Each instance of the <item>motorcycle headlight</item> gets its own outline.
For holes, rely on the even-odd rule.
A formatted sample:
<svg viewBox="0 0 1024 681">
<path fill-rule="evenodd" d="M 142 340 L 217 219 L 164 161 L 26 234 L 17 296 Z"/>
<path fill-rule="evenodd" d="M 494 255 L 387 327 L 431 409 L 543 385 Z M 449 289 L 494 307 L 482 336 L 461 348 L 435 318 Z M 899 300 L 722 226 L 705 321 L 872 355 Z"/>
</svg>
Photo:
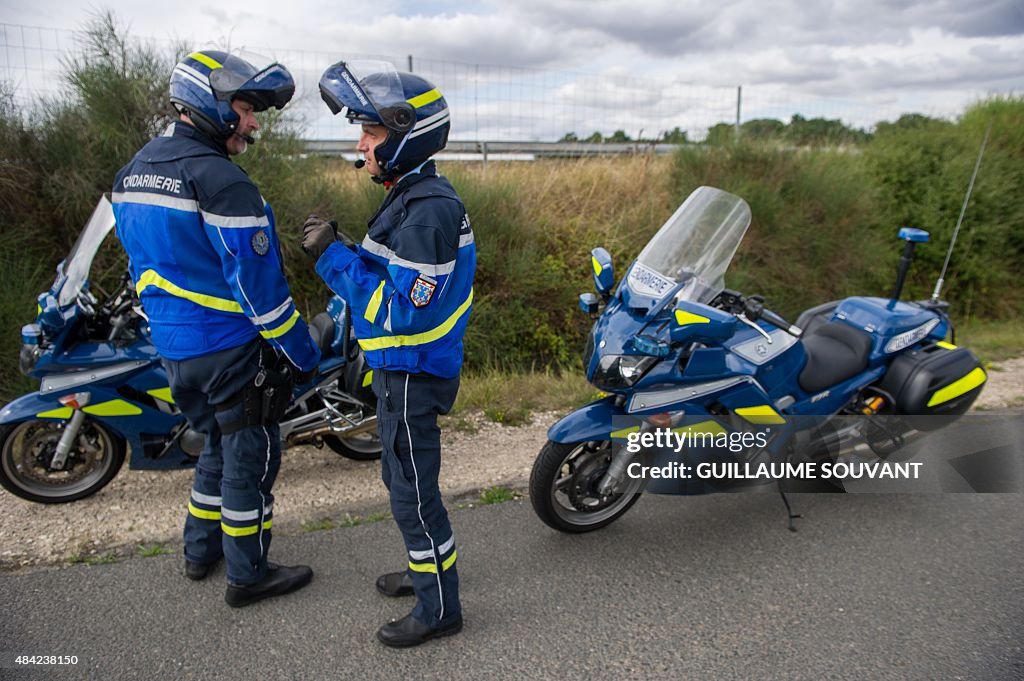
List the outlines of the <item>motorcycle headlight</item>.
<svg viewBox="0 0 1024 681">
<path fill-rule="evenodd" d="M 628 388 L 634 384 L 659 360 L 655 357 L 640 355 L 610 355 L 601 358 L 593 378 L 594 385 L 603 390 L 612 390 Z"/>
</svg>

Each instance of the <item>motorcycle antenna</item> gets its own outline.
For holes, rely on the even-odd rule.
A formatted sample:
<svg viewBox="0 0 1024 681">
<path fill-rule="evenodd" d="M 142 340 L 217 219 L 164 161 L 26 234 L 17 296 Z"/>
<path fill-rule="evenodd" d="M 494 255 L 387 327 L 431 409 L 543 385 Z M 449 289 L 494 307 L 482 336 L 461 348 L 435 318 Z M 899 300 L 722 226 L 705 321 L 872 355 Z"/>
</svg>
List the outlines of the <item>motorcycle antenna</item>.
<svg viewBox="0 0 1024 681">
<path fill-rule="evenodd" d="M 940 276 L 937 281 L 930 302 L 935 303 L 939 301 L 942 288 L 945 282 L 945 277 L 957 239 L 981 164 L 983 156 L 992 128 L 992 123 L 990 122 L 983 139 L 972 175 L 952 238 Z"/>
</svg>

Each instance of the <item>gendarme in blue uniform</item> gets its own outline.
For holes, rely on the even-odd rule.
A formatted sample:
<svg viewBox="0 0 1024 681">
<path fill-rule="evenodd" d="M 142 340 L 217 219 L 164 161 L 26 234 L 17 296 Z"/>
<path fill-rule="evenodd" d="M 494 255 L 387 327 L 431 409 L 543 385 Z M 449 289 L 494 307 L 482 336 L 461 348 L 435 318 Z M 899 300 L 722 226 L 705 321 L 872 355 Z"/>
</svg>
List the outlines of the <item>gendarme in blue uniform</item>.
<svg viewBox="0 0 1024 681">
<path fill-rule="evenodd" d="M 274 496 L 271 491 L 280 465 L 280 438 L 278 424 L 243 425 L 244 404 L 237 396 L 250 385 L 265 359 L 259 345 L 264 341 L 302 371 L 316 367 L 320 355 L 291 298 L 283 273 L 273 214 L 248 176 L 229 159 L 224 149 L 191 125 L 176 121 L 164 136 L 149 141 L 117 175 L 112 197 L 118 236 L 129 256 L 129 268 L 149 321 L 154 344 L 164 360 L 172 395 L 193 428 L 207 438 L 196 468 L 184 531 L 186 560 L 206 566 L 226 557 L 228 581 L 235 586 L 258 583 L 268 574 L 267 553 L 270 545 Z"/>
<path fill-rule="evenodd" d="M 356 335 L 372 368 L 382 446 L 382 477 L 389 490 L 393 515 L 403 535 L 409 557 L 408 570 L 418 601 L 411 615 L 433 629 L 461 621 L 455 539 L 439 490 L 440 436 L 436 418 L 450 410 L 457 394 L 463 357 L 463 337 L 471 309 L 476 258 L 473 232 L 462 202 L 448 181 L 437 175 L 433 161 L 429 161 L 399 180 L 369 223 L 368 235 L 354 253 L 340 243 L 331 244 L 317 262 L 317 271 L 332 289 L 351 303 Z"/>
</svg>

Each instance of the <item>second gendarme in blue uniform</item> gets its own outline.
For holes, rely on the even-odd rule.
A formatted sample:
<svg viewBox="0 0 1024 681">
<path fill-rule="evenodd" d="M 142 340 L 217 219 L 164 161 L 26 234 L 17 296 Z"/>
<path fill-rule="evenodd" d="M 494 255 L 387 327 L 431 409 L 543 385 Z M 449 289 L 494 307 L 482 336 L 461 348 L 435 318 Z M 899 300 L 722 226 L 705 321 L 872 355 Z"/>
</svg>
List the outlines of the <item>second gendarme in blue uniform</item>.
<svg viewBox="0 0 1024 681">
<path fill-rule="evenodd" d="M 128 254 L 130 271 L 150 324 L 152 339 L 166 367 L 172 395 L 193 429 L 207 437 L 197 465 L 184 530 L 186 576 L 201 580 L 223 556 L 227 564 L 227 603 L 237 607 L 299 588 L 309 582 L 313 572 L 306 566 L 285 567 L 268 563 L 274 500 L 272 488 L 280 463 L 279 419 L 290 397 L 289 372 L 309 372 L 316 368 L 320 355 L 292 299 L 283 272 L 273 213 L 247 175 L 228 158 L 244 151 L 258 125 L 253 112 L 285 106 L 295 90 L 290 73 L 278 63 L 259 70 L 241 57 L 208 49 L 188 55 L 173 69 L 169 97 L 181 116 L 164 135 L 147 143 L 117 175 L 112 196 L 118 236 Z"/>
<path fill-rule="evenodd" d="M 322 219 L 312 215 L 304 227 L 303 248 L 317 260 L 316 269 L 330 288 L 350 302 L 356 336 L 374 373 L 373 387 L 378 399 L 378 419 L 383 448 L 382 477 L 390 492 L 392 510 L 408 550 L 407 570 L 380 576 L 376 587 L 387 596 L 416 595 L 417 603 L 407 616 L 382 625 L 377 637 L 389 646 L 409 646 L 462 630 L 462 610 L 459 602 L 456 541 L 438 487 L 441 439 L 436 417 L 450 410 L 457 394 L 463 357 L 463 338 L 472 307 L 476 255 L 473 231 L 461 199 L 447 180 L 439 175 L 430 156 L 445 147 L 450 126 L 448 107 L 440 92 L 426 80 L 382 62 L 340 62 L 327 69 L 320 81 L 321 94 L 333 113 L 344 111 L 351 122 L 363 124 L 358 149 L 372 178 L 390 189 L 381 206 L 369 222 L 366 238 L 357 246 Z"/>
</svg>

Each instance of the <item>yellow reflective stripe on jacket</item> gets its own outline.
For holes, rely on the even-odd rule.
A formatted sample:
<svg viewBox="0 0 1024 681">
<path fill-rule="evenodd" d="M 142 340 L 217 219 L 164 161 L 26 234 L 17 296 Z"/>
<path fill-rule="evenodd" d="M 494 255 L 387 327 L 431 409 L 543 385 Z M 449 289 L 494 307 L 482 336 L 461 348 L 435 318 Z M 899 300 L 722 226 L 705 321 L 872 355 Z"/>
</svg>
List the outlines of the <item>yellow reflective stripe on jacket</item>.
<svg viewBox="0 0 1024 681">
<path fill-rule="evenodd" d="M 260 335 L 265 338 L 270 339 L 276 338 L 285 334 L 295 325 L 300 316 L 299 312 L 296 310 L 290 318 L 283 324 L 275 329 L 268 331 L 261 330 Z"/>
<path fill-rule="evenodd" d="M 205 65 L 211 69 L 217 69 L 222 68 L 222 65 L 214 59 L 201 52 L 196 52 L 189 55 L 189 58 L 196 60 Z"/>
<path fill-rule="evenodd" d="M 374 324 L 383 299 L 383 290 L 386 283 L 382 280 L 380 284 L 371 296 L 368 306 L 364 315 L 365 319 L 372 324 Z"/>
<path fill-rule="evenodd" d="M 428 343 L 438 340 L 451 331 L 459 320 L 468 310 L 472 303 L 473 297 L 472 288 L 467 298 L 445 322 L 435 328 L 421 333 L 404 336 L 393 336 L 359 340 L 359 345 L 366 351 L 378 350 L 386 348 L 419 345 Z"/>
<path fill-rule="evenodd" d="M 243 314 L 243 310 L 238 302 L 187 290 L 182 288 L 162 277 L 155 270 L 147 270 L 141 276 L 136 286 L 137 293 L 141 296 L 144 289 L 149 286 L 154 286 L 174 296 L 182 298 L 201 306 L 227 312 Z"/>
<path fill-rule="evenodd" d="M 197 518 L 209 520 L 221 520 L 221 512 L 207 510 L 196 507 L 192 502 L 189 501 L 188 508 L 189 513 Z"/>
<path fill-rule="evenodd" d="M 258 524 L 244 527 L 236 527 L 230 526 L 222 522 L 221 525 L 221 531 L 233 537 L 240 537 L 255 534 L 259 531 L 260 527 Z M 272 525 L 272 520 L 268 520 L 263 523 L 262 527 L 265 531 L 271 529 Z"/>
<path fill-rule="evenodd" d="M 436 574 L 437 571 L 436 564 L 432 562 L 428 563 L 417 563 L 409 562 L 409 568 L 414 571 L 426 573 L 432 573 Z M 447 571 L 456 560 L 457 555 L 457 551 L 453 551 L 449 557 L 442 562 L 442 571 Z"/>
<path fill-rule="evenodd" d="M 431 103 L 441 98 L 441 94 L 436 88 L 407 100 L 414 108 L 419 108 Z"/>
</svg>

